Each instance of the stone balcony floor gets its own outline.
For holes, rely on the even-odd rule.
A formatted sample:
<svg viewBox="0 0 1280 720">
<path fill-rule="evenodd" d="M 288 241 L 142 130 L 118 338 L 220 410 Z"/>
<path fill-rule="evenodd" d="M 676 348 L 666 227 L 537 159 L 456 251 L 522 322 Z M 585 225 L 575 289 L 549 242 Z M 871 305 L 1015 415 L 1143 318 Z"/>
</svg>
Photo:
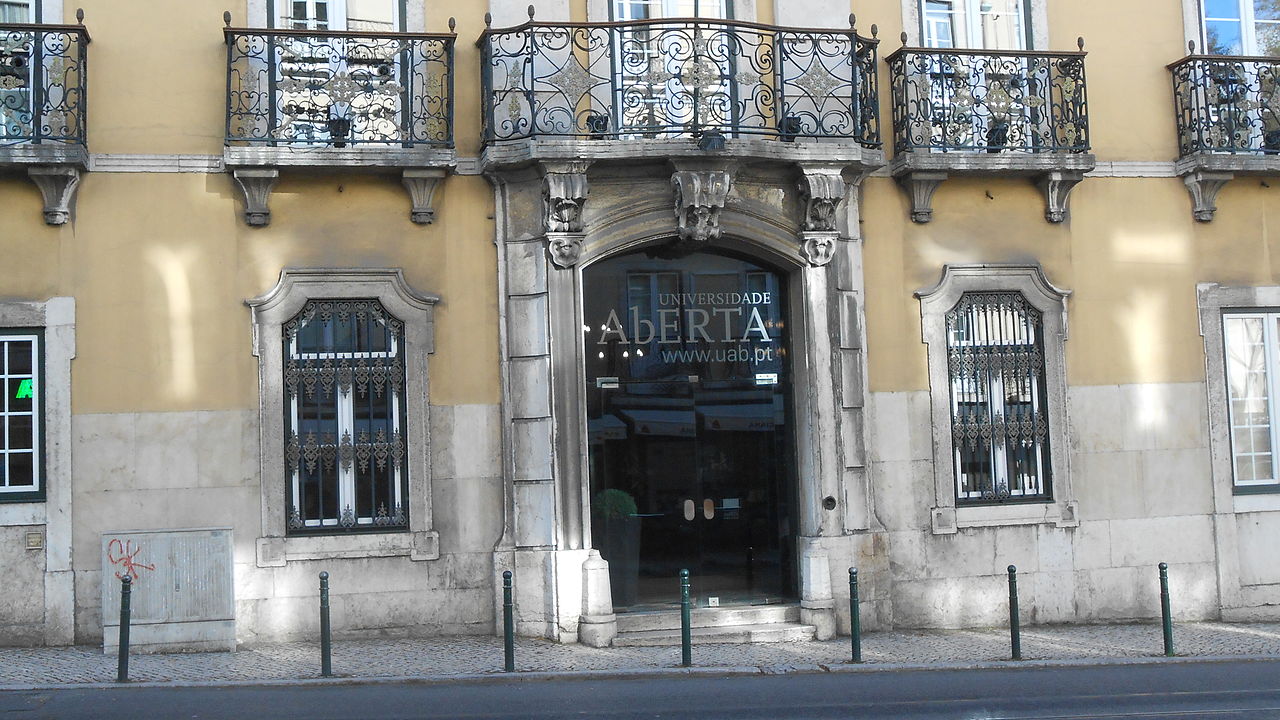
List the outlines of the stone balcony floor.
<svg viewBox="0 0 1280 720">
<path fill-rule="evenodd" d="M 346 678 L 412 677 L 432 679 L 500 673 L 503 659 L 501 637 L 463 636 L 450 638 L 334 640 L 333 674 Z M 131 656 L 130 681 L 177 684 L 301 680 L 320 676 L 319 643 L 260 644 L 233 652 Z M 1162 641 L 1159 621 L 1141 624 L 1025 626 L 1022 633 L 1022 652 L 1025 661 L 1092 661 L 1161 657 Z M 877 632 L 864 635 L 863 654 L 866 665 L 975 664 L 1009 660 L 1009 631 L 999 629 Z M 679 665 L 680 647 L 632 647 L 599 649 L 517 637 L 516 662 L 518 672 L 572 673 L 576 671 L 632 672 L 674 669 Z M 0 648 L 0 688 L 115 682 L 116 655 L 104 655 L 100 647 L 83 646 L 70 648 Z M 744 645 L 709 644 L 693 646 L 693 666 L 703 668 L 754 668 L 763 673 L 824 669 L 848 662 L 850 649 L 848 636 L 831 641 Z M 1175 623 L 1175 645 L 1179 657 L 1205 657 L 1280 655 L 1280 623 L 1198 623 Z"/>
</svg>

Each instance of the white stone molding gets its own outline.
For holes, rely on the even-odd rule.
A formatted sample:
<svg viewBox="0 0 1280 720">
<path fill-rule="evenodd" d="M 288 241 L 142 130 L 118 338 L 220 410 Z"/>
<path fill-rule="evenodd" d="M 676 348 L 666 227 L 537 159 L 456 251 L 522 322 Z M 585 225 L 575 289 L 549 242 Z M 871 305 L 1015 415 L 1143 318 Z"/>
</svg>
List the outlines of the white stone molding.
<svg viewBox="0 0 1280 720">
<path fill-rule="evenodd" d="M 674 192 L 678 239 L 678 244 L 683 250 L 703 247 L 721 236 L 720 217 L 732 185 L 732 173 L 726 168 L 705 169 L 678 169 L 671 175 L 671 182 Z"/>
<path fill-rule="evenodd" d="M 911 172 L 898 177 L 899 183 L 907 193 L 911 202 L 911 221 L 922 224 L 930 222 L 932 218 L 932 199 L 939 185 L 948 178 L 947 174 L 936 172 Z"/>
<path fill-rule="evenodd" d="M 410 220 L 417 224 L 430 224 L 434 221 L 435 213 L 433 202 L 435 192 L 440 182 L 446 175 L 447 171 L 443 169 L 433 168 L 421 169 L 412 168 L 403 170 L 402 177 L 402 183 L 410 195 L 411 203 Z"/>
<path fill-rule="evenodd" d="M 1216 199 L 1222 188 L 1235 177 L 1232 173 L 1221 173 L 1198 171 L 1193 171 L 1183 177 L 1183 181 L 1189 192 L 1192 202 L 1192 210 L 1195 220 L 1202 222 L 1208 222 L 1212 221 L 1217 210 Z"/>
<path fill-rule="evenodd" d="M 28 177 L 39 187 L 43 201 L 43 215 L 45 223 L 49 225 L 63 225 L 70 219 L 74 209 L 75 200 L 80 180 L 80 169 L 70 166 L 48 166 L 38 165 L 27 168 Z"/>
<path fill-rule="evenodd" d="M 1071 292 L 1052 286 L 1037 264 L 947 264 L 938 285 L 915 292 L 921 307 L 922 336 L 928 350 L 933 436 L 933 469 L 935 484 L 935 503 L 930 512 L 934 534 L 949 534 L 966 527 L 1049 523 L 1061 528 L 1079 525 L 1069 463 L 1069 435 L 1066 388 L 1065 343 L 1067 336 L 1067 299 Z M 1042 313 L 1047 411 L 1049 425 L 1050 467 L 1052 502 L 957 507 L 956 500 L 950 397 L 951 390 L 945 317 L 966 292 L 1019 292 L 1029 304 Z"/>
<path fill-rule="evenodd" d="M 71 363 L 76 354 L 76 303 L 72 297 L 54 297 L 44 302 L 0 301 L 0 328 L 42 328 L 44 333 L 43 396 L 43 467 L 42 478 L 45 497 L 43 501 L 0 504 L 0 525 L 42 525 L 44 533 L 44 644 L 49 645 L 69 645 L 74 643 L 74 579 L 72 565 L 72 489 L 73 467 Z"/>
<path fill-rule="evenodd" d="M 407 284 L 400 269 L 339 268 L 285 268 L 275 286 L 261 296 L 244 301 L 252 309 L 253 353 L 259 360 L 261 527 L 258 548 L 259 566 L 279 566 L 290 560 L 408 555 L 415 560 L 431 560 L 439 558 L 438 534 L 433 530 L 429 436 L 429 388 L 428 357 L 434 350 L 434 308 L 440 297 L 415 290 Z M 282 326 L 304 308 L 309 299 L 376 298 L 389 313 L 405 323 L 405 381 L 409 532 L 286 537 L 286 490 L 287 474 L 284 440 L 285 421 Z"/>
<path fill-rule="evenodd" d="M 1027 49 L 1040 50 L 1048 49 L 1049 39 L 1047 5 L 1049 0 L 1031 0 L 1029 4 L 1030 14 L 1028 18 L 1031 26 L 1031 38 L 1032 47 Z M 907 36 L 906 45 L 918 48 L 922 44 L 921 25 L 921 19 L 919 9 L 921 0 L 901 0 L 902 15 L 904 32 Z M 1195 0 L 1184 0 L 1184 2 L 1195 2 Z"/>
<path fill-rule="evenodd" d="M 1204 44 L 1201 22 L 1201 4 L 1204 0 L 1182 0 L 1182 9 L 1184 29 L 1184 39 L 1186 43 L 1194 42 L 1197 48 L 1203 48 Z"/>
<path fill-rule="evenodd" d="M 588 179 L 586 173 L 591 161 L 570 162 L 541 164 L 539 169 L 543 176 L 544 228 L 547 233 L 580 233 L 584 230 L 582 216 L 589 190 Z"/>
<path fill-rule="evenodd" d="M 271 168 L 237 168 L 232 172 L 236 185 L 240 189 L 244 207 L 243 215 L 248 226 L 257 227 L 265 226 L 270 223 L 271 213 L 269 206 L 270 195 L 279 175 L 279 171 Z"/>
<path fill-rule="evenodd" d="M 1045 219 L 1051 223 L 1061 223 L 1066 220 L 1069 208 L 1068 203 L 1070 193 L 1078 183 L 1082 181 L 1084 177 L 1083 173 L 1054 171 L 1047 173 L 1036 178 L 1037 187 L 1045 194 L 1046 200 Z"/>
<path fill-rule="evenodd" d="M 89 167 L 92 172 L 121 173 L 220 173 L 224 171 L 222 155 L 186 154 L 135 154 L 113 153 L 92 153 L 89 157 Z"/>
</svg>

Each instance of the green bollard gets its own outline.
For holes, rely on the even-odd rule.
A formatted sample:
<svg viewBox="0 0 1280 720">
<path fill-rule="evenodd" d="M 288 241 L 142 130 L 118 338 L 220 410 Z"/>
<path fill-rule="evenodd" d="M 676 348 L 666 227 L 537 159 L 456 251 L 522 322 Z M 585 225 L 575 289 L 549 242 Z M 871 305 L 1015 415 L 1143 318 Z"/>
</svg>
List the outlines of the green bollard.
<svg viewBox="0 0 1280 720">
<path fill-rule="evenodd" d="M 331 635 L 329 589 L 329 574 L 323 571 L 319 574 L 320 584 L 320 617 L 322 677 L 332 677 L 331 648 Z"/>
<path fill-rule="evenodd" d="M 689 570 L 682 569 L 680 573 L 681 595 L 681 627 L 682 667 L 691 667 L 691 608 Z"/>
<path fill-rule="evenodd" d="M 514 650 L 513 581 L 513 573 L 508 570 L 503 572 L 503 612 L 504 634 L 504 672 L 511 672 L 515 671 Z"/>
<path fill-rule="evenodd" d="M 851 627 L 852 663 L 862 663 L 860 613 L 857 568 L 849 568 L 849 575 Z"/>
<path fill-rule="evenodd" d="M 1021 660 L 1019 609 L 1017 591 L 1016 568 L 1013 564 L 1007 567 L 1009 591 L 1009 608 L 1011 643 L 1011 654 L 1013 660 Z"/>
<path fill-rule="evenodd" d="M 1163 633 L 1164 655 L 1171 657 L 1175 655 L 1171 614 L 1170 598 L 1167 573 L 1168 567 L 1167 563 L 1161 562 L 1158 566 L 1159 572 L 1161 607 L 1162 611 Z"/>
<path fill-rule="evenodd" d="M 121 597 L 118 654 L 117 682 L 122 683 L 128 682 L 130 630 L 131 602 L 131 589 L 132 579 L 127 575 L 121 579 Z"/>
</svg>

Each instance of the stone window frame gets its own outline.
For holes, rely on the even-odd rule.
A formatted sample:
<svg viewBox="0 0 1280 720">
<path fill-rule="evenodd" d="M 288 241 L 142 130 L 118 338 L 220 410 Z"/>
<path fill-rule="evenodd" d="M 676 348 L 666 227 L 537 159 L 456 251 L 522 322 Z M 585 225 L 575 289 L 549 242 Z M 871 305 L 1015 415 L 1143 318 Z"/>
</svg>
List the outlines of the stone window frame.
<svg viewBox="0 0 1280 720">
<path fill-rule="evenodd" d="M 963 528 L 1011 525 L 1052 524 L 1058 527 L 1077 527 L 1078 516 L 1069 464 L 1069 434 L 1066 385 L 1065 344 L 1067 337 L 1067 298 L 1072 294 L 1051 284 L 1038 264 L 947 264 L 937 285 L 914 293 L 920 303 L 922 339 L 927 347 L 933 446 L 934 504 L 930 511 L 933 534 L 952 534 Z M 967 292 L 1018 292 L 1042 314 L 1050 456 L 1052 499 L 1047 501 L 957 507 L 951 427 L 951 380 L 949 375 L 945 316 Z"/>
<path fill-rule="evenodd" d="M 1276 485 L 1235 486 L 1228 408 L 1223 318 L 1225 313 L 1234 310 L 1276 311 L 1280 306 L 1280 286 L 1230 287 L 1214 283 L 1197 284 L 1197 301 L 1200 331 L 1204 343 L 1211 478 L 1217 512 L 1234 513 L 1280 510 L 1280 489 Z"/>
<path fill-rule="evenodd" d="M 244 301 L 251 311 L 253 354 L 259 359 L 259 440 L 261 495 L 261 534 L 257 541 L 257 563 L 259 567 L 281 567 L 294 560 L 407 556 L 414 560 L 439 559 L 439 540 L 432 526 L 429 427 L 429 384 L 428 357 L 434 350 L 434 307 L 441 299 L 436 295 L 417 291 L 407 284 L 400 268 L 284 268 L 275 286 L 264 294 Z M 311 299 L 377 299 L 387 311 L 404 323 L 405 342 L 406 458 L 409 527 L 342 535 L 287 535 L 287 473 L 284 442 L 285 420 L 282 339 L 282 326 L 295 317 Z"/>
<path fill-rule="evenodd" d="M 1032 45 L 1027 50 L 1047 50 L 1049 45 L 1047 0 L 1028 0 L 1026 20 L 1031 24 L 1030 40 Z M 923 41 L 920 8 L 920 3 L 924 0 L 901 0 L 903 28 L 907 36 L 906 45 L 910 47 L 922 47 Z M 1184 0 L 1184 2 L 1195 2 L 1195 0 Z"/>
</svg>

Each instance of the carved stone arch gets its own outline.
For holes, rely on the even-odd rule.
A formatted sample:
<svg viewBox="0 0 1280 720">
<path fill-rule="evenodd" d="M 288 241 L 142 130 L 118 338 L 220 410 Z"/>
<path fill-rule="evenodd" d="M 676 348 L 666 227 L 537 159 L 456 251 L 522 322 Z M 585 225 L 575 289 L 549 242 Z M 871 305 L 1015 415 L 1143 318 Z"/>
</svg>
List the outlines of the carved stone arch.
<svg viewBox="0 0 1280 720">
<path fill-rule="evenodd" d="M 753 214 L 742 213 L 729 206 L 721 215 L 722 237 L 709 244 L 708 248 L 729 249 L 759 258 L 788 271 L 810 264 L 803 253 L 803 244 L 794 229 L 765 221 Z M 579 261 L 583 266 L 644 245 L 670 243 L 675 235 L 672 226 L 670 204 L 659 208 L 649 208 L 636 212 L 626 213 L 592 227 L 585 237 Z"/>
</svg>

